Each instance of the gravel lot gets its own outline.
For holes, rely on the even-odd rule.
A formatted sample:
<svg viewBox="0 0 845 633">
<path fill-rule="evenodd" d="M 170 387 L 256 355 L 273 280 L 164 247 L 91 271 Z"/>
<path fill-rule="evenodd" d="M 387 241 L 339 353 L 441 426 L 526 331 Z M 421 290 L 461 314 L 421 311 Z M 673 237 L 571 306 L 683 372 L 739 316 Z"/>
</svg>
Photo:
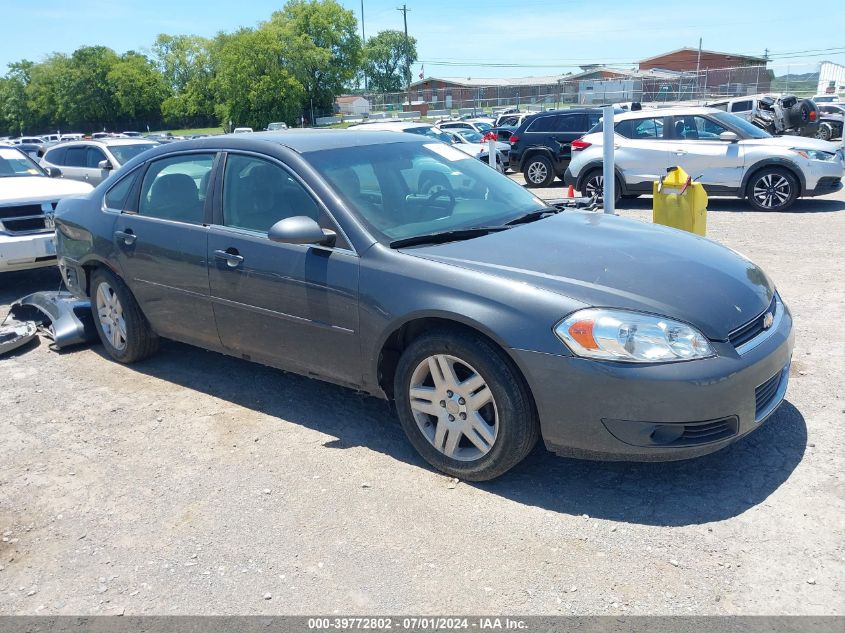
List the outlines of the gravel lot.
<svg viewBox="0 0 845 633">
<path fill-rule="evenodd" d="M 99 345 L 58 353 L 42 343 L 0 361 L 0 533 L 0 612 L 7 614 L 303 614 L 307 613 L 544 614 L 845 614 L 845 460 L 843 454 L 845 331 L 839 320 L 845 311 L 845 194 L 800 202 L 790 214 L 754 213 L 735 199 L 710 201 L 709 236 L 739 250 L 763 266 L 776 281 L 796 320 L 797 340 L 787 401 L 762 429 L 720 453 L 692 461 L 666 464 L 593 463 L 557 458 L 540 449 L 502 479 L 486 484 L 457 483 L 427 468 L 407 444 L 386 403 L 340 388 L 174 343 L 165 343 L 159 356 L 129 368 L 108 361 Z M 33 291 L 58 287 L 55 270 L 0 275 L 0 317 L 12 299 Z M 625 202 L 619 214 L 650 221 L 650 199 Z M 542 195 L 562 196 L 559 186 Z"/>
</svg>

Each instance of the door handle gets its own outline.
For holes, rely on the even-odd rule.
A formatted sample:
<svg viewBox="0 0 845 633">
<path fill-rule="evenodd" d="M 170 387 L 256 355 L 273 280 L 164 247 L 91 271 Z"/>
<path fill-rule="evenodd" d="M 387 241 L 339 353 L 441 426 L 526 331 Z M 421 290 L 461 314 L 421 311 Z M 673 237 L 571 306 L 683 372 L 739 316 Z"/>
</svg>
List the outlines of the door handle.
<svg viewBox="0 0 845 633">
<path fill-rule="evenodd" d="M 226 250 L 215 250 L 214 252 L 215 258 L 226 261 L 228 267 L 232 268 L 236 268 L 244 261 L 244 257 L 238 254 L 237 250 L 233 248 Z"/>
<path fill-rule="evenodd" d="M 118 240 L 123 240 L 124 244 L 128 246 L 134 244 L 137 237 L 130 228 L 125 231 L 121 231 L 119 230 L 114 232 L 114 237 Z"/>
<path fill-rule="evenodd" d="M 686 150 L 678 149 L 679 150 L 675 150 L 675 154 L 681 156 L 679 155 L 684 155 L 688 153 Z"/>
</svg>

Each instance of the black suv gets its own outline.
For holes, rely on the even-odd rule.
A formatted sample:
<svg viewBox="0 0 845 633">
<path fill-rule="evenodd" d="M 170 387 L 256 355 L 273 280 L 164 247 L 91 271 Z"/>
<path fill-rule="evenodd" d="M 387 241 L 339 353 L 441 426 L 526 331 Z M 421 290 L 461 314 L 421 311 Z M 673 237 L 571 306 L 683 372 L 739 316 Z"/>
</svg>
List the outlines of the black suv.
<svg viewBox="0 0 845 633">
<path fill-rule="evenodd" d="M 570 143 L 582 136 L 599 122 L 602 112 L 600 108 L 574 108 L 576 109 L 556 110 L 539 113 L 526 118 L 511 137 L 510 168 L 514 171 L 522 171 L 528 187 L 550 186 L 555 176 L 562 178 L 571 158 Z"/>
</svg>

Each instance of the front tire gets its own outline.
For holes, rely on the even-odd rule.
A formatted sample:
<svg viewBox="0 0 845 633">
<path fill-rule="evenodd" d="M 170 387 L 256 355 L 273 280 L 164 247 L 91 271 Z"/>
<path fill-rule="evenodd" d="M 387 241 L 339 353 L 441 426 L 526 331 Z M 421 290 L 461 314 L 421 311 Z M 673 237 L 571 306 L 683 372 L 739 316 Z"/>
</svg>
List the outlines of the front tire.
<svg viewBox="0 0 845 633">
<path fill-rule="evenodd" d="M 435 331 L 414 340 L 401 356 L 394 379 L 394 396 L 400 422 L 410 442 L 423 458 L 436 469 L 463 480 L 478 481 L 493 479 L 510 469 L 527 456 L 539 438 L 539 425 L 526 385 L 511 361 L 494 345 L 479 335 L 461 332 Z"/>
<path fill-rule="evenodd" d="M 523 168 L 523 173 L 527 187 L 546 187 L 550 185 L 554 179 L 555 175 L 551 161 L 547 157 L 538 154 L 530 157 L 526 162 Z"/>
<path fill-rule="evenodd" d="M 757 211 L 783 211 L 791 207 L 798 196 L 799 185 L 797 180 L 791 172 L 785 169 L 777 167 L 768 167 L 760 170 L 753 174 L 747 185 L 746 196 L 751 206 Z"/>
<path fill-rule="evenodd" d="M 116 361 L 127 364 L 143 359 L 153 354 L 159 347 L 159 337 L 153 332 L 135 299 L 121 279 L 106 269 L 99 269 L 93 273 L 90 285 L 91 305 L 95 326 L 102 343 L 110 356 Z"/>
<path fill-rule="evenodd" d="M 590 198 L 593 202 L 597 202 L 603 199 L 604 186 L 604 174 L 603 169 L 593 169 L 585 176 L 582 182 L 580 191 L 584 197 Z M 619 201 L 622 196 L 619 178 L 615 178 L 615 200 Z"/>
<path fill-rule="evenodd" d="M 830 141 L 833 136 L 833 128 L 829 123 L 825 122 L 821 123 L 817 132 L 816 137 L 821 140 Z"/>
</svg>

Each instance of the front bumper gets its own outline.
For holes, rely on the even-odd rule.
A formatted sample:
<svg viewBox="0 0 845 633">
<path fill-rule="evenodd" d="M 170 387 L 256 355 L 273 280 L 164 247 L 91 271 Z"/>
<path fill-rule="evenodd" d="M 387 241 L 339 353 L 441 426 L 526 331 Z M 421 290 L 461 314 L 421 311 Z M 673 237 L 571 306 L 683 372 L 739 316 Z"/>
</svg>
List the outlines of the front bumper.
<svg viewBox="0 0 845 633">
<path fill-rule="evenodd" d="M 794 340 L 791 315 L 787 309 L 764 342 L 740 356 L 729 343 L 714 343 L 717 357 L 693 361 L 654 365 L 606 362 L 520 350 L 512 350 L 527 379 L 537 405 L 544 442 L 549 449 L 562 455 L 600 459 L 642 461 L 665 461 L 689 458 L 716 451 L 758 428 L 777 408 L 785 395 Z"/>
<path fill-rule="evenodd" d="M 53 232 L 17 235 L 0 235 L 0 272 L 14 271 L 32 269 L 56 264 L 56 250 Z"/>
</svg>

